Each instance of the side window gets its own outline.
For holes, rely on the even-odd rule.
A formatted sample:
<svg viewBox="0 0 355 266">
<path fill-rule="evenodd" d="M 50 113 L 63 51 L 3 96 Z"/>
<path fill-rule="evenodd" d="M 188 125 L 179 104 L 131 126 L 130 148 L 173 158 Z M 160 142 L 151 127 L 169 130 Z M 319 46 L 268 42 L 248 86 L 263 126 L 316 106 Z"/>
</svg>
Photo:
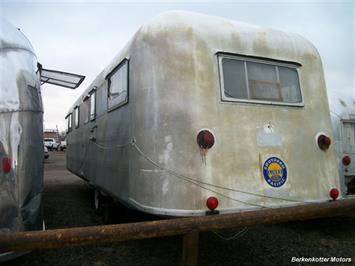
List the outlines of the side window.
<svg viewBox="0 0 355 266">
<path fill-rule="evenodd" d="M 302 103 L 302 98 L 297 68 L 300 66 L 292 63 L 286 63 L 269 60 L 262 60 L 229 55 L 219 55 L 220 75 L 221 82 L 222 100 L 229 101 L 260 102 L 275 102 L 275 104 L 285 104 L 298 105 Z"/>
<path fill-rule="evenodd" d="M 68 114 L 66 118 L 67 122 L 67 131 L 65 132 L 70 133 L 72 130 L 72 113 L 71 113 L 69 114 Z"/>
<path fill-rule="evenodd" d="M 89 111 L 90 109 L 89 114 L 89 120 L 94 120 L 96 116 L 96 92 L 94 89 L 90 94 L 90 106 Z"/>
<path fill-rule="evenodd" d="M 126 59 L 120 63 L 118 67 L 113 70 L 107 77 L 108 81 L 108 108 L 109 110 L 123 105 L 128 102 L 128 60 Z"/>
<path fill-rule="evenodd" d="M 80 123 L 79 118 L 80 120 L 79 116 L 80 118 L 79 113 L 79 106 L 76 106 L 74 110 L 74 120 L 75 128 L 78 128 L 79 126 L 79 121 Z"/>
<path fill-rule="evenodd" d="M 82 116 L 85 124 L 86 123 L 90 121 L 90 98 L 91 97 L 87 96 L 83 99 L 82 110 Z"/>
</svg>

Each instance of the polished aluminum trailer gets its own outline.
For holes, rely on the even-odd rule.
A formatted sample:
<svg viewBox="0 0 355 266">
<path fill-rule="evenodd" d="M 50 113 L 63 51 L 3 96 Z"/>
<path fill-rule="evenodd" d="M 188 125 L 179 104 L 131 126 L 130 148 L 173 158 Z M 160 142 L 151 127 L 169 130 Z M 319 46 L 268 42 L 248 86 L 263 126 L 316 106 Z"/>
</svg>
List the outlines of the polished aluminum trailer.
<svg viewBox="0 0 355 266">
<path fill-rule="evenodd" d="M 41 207 L 41 196 L 43 180 L 43 109 L 40 88 L 40 73 L 37 62 L 37 58 L 29 41 L 21 32 L 1 18 L 0 45 L 0 160 L 1 165 L 0 174 L 0 232 L 8 231 L 43 230 L 43 221 Z M 6 254 L 0 254 L 0 261 L 8 259 L 19 254 Z"/>
<path fill-rule="evenodd" d="M 43 188 L 43 165 L 44 155 L 43 132 L 43 108 L 40 88 L 41 83 L 48 82 L 54 84 L 60 82 L 62 86 L 67 81 L 59 79 L 58 72 L 56 81 L 52 80 L 54 72 L 42 68 L 38 62 L 32 46 L 23 33 L 0 17 L 0 167 L 0 232 L 11 232 L 40 230 L 44 229 L 41 205 L 41 196 Z M 0 262 L 19 255 L 14 253 L 0 254 Z"/>
<path fill-rule="evenodd" d="M 191 216 L 211 213 L 208 209 L 223 213 L 305 204 L 309 202 L 324 202 L 338 197 L 340 185 L 335 150 L 332 140 L 332 131 L 321 59 L 315 47 L 301 36 L 200 14 L 179 11 L 164 13 L 142 26 L 125 47 L 96 78 L 80 98 L 74 103 L 67 116 L 68 129 L 67 138 L 67 168 L 96 188 L 95 199 L 101 199 L 100 194 L 108 196 L 130 207 L 144 212 L 169 216 Z M 96 200 L 97 209 L 100 202 Z"/>
<path fill-rule="evenodd" d="M 339 175 L 340 176 L 342 193 L 345 196 L 355 196 L 355 91 L 350 91 L 330 90 L 328 93 L 329 102 L 330 104 L 331 118 L 333 129 L 335 147 L 337 152 Z"/>
</svg>

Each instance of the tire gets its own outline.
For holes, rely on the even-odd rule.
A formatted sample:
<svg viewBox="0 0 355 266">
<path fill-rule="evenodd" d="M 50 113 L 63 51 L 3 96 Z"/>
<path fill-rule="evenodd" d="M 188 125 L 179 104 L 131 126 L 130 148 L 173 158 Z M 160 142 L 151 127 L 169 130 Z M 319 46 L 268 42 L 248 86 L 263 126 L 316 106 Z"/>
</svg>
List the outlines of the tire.
<svg viewBox="0 0 355 266">
<path fill-rule="evenodd" d="M 102 213 L 103 223 L 106 224 L 111 224 L 115 222 L 114 207 L 112 201 L 108 200 L 107 202 L 106 200 L 103 206 L 103 215 Z"/>
<path fill-rule="evenodd" d="M 104 210 L 104 204 L 105 198 L 100 192 L 98 189 L 95 189 L 94 192 L 94 203 L 95 213 L 99 215 L 102 215 Z"/>
</svg>

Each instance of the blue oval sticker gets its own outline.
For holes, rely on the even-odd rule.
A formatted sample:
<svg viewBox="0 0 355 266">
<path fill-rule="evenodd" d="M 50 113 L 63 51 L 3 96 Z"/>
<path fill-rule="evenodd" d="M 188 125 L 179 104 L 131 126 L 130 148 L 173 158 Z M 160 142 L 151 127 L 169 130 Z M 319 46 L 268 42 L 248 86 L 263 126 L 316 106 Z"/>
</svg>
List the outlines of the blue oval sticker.
<svg viewBox="0 0 355 266">
<path fill-rule="evenodd" d="M 263 175 L 265 180 L 270 186 L 275 187 L 281 187 L 287 180 L 287 169 L 285 163 L 280 159 L 276 157 L 269 157 L 265 162 L 263 166 Z"/>
</svg>

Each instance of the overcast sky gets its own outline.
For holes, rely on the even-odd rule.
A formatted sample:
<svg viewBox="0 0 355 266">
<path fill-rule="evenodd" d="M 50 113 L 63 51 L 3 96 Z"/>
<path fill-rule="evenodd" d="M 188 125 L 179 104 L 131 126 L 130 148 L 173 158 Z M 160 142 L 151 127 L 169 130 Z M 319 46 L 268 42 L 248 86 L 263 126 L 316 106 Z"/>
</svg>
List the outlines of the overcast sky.
<svg viewBox="0 0 355 266">
<path fill-rule="evenodd" d="M 354 1 L 317 1 L 312 3 L 292 2 L 283 3 L 266 1 L 245 3 L 239 2 L 227 3 L 198 1 L 193 3 L 172 2 L 168 3 L 133 3 L 109 2 L 105 3 L 80 1 L 76 3 L 68 2 L 64 3 L 24 1 L 0 1 L 0 14 L 17 27 L 29 38 L 36 52 L 39 61 L 45 68 L 54 69 L 82 74 L 86 76 L 84 83 L 75 91 L 50 85 L 44 85 L 42 90 L 43 94 L 45 128 L 50 129 L 55 128 L 57 124 L 61 131 L 66 127 L 64 118 L 71 105 L 93 80 L 98 73 L 106 66 L 138 29 L 142 25 L 161 12 L 172 10 L 188 10 L 222 17 L 267 27 L 298 33 L 310 40 L 317 48 L 322 58 L 325 74 L 327 89 L 347 90 L 355 95 L 355 51 L 354 44 L 355 32 Z"/>
</svg>

